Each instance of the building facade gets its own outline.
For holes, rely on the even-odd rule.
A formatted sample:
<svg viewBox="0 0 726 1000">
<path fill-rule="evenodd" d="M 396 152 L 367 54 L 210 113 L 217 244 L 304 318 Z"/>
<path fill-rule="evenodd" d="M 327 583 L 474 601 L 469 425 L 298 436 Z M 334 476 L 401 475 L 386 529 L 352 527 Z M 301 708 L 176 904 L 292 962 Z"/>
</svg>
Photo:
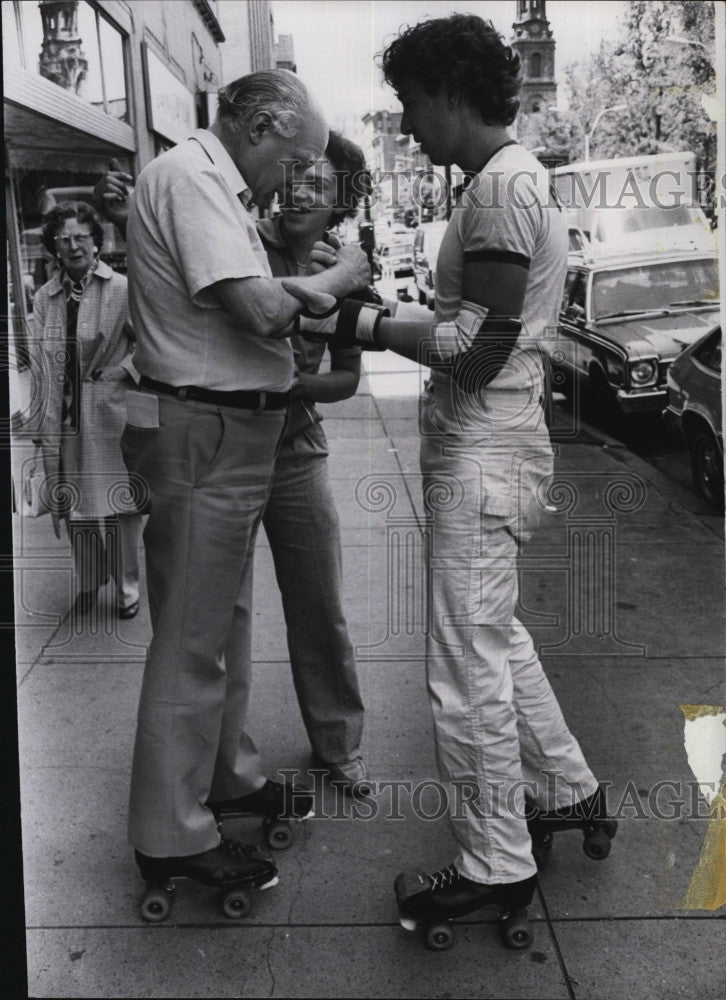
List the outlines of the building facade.
<svg viewBox="0 0 726 1000">
<path fill-rule="evenodd" d="M 11 333 L 22 334 L 31 311 L 34 292 L 49 278 L 53 263 L 41 244 L 41 219 L 54 204 L 70 200 L 91 201 L 92 188 L 113 157 L 134 177 L 154 157 L 209 121 L 221 78 L 220 43 L 225 39 L 212 1 L 200 0 L 149 3 L 118 0 L 43 0 L 24 2 L 2 2 L 6 191 Z M 120 271 L 125 267 L 125 249 L 119 233 L 109 224 L 105 229 L 102 256 Z"/>
<path fill-rule="evenodd" d="M 54 204 L 69 200 L 92 201 L 92 188 L 113 157 L 134 177 L 151 159 L 215 118 L 217 90 L 224 84 L 253 70 L 273 68 L 276 62 L 269 0 L 230 3 L 211 0 L 17 0 L 2 3 L 7 231 L 10 290 L 10 332 L 17 340 L 27 328 L 34 292 L 49 278 L 53 263 L 41 244 L 42 217 Z M 108 223 L 101 256 L 121 272 L 125 267 L 125 247 L 118 231 Z M 291 38 L 283 45 L 285 62 L 295 64 Z"/>
<path fill-rule="evenodd" d="M 517 16 L 513 26 L 512 48 L 521 56 L 524 78 L 520 98 L 522 112 L 526 114 L 545 112 L 548 107 L 556 105 L 557 87 L 555 80 L 555 41 L 546 14 L 546 0 L 517 0 Z"/>
</svg>

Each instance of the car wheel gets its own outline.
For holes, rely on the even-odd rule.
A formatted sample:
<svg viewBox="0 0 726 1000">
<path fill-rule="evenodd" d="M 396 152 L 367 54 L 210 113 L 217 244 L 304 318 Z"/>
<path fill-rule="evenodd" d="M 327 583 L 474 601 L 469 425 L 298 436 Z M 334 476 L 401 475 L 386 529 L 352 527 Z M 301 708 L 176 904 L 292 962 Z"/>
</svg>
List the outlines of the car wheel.
<svg viewBox="0 0 726 1000">
<path fill-rule="evenodd" d="M 423 293 L 419 288 L 418 293 L 418 300 L 419 304 L 423 306 L 427 305 L 427 298 L 424 292 Z"/>
<path fill-rule="evenodd" d="M 600 366 L 592 366 L 589 373 L 590 382 L 593 392 L 593 401 L 600 415 L 606 423 L 619 423 L 623 416 L 615 394 L 608 382 Z"/>
<path fill-rule="evenodd" d="M 716 510 L 720 511 L 724 510 L 724 485 L 723 458 L 716 439 L 710 430 L 705 428 L 698 431 L 691 445 L 691 466 L 694 485 L 699 494 L 711 504 Z"/>
</svg>

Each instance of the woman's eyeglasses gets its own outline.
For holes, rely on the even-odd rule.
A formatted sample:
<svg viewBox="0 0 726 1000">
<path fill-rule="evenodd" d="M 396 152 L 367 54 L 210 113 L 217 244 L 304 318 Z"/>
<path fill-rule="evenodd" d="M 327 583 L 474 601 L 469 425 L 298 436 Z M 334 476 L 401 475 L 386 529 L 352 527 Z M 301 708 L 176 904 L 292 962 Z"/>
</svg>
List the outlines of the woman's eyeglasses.
<svg viewBox="0 0 726 1000">
<path fill-rule="evenodd" d="M 92 242 L 93 236 L 89 234 L 75 234 L 71 236 L 54 237 L 54 242 L 57 249 L 64 251 L 70 249 L 72 242 L 73 241 L 79 245 L 86 246 Z"/>
</svg>

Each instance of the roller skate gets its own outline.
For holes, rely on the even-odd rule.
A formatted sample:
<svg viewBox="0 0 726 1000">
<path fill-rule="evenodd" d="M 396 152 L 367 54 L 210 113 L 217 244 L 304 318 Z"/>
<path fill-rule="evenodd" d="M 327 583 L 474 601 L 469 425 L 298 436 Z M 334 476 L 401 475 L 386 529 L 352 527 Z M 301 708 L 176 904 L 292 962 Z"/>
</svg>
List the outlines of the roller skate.
<svg viewBox="0 0 726 1000">
<path fill-rule="evenodd" d="M 169 916 L 175 891 L 175 883 L 180 879 L 191 879 L 197 883 L 221 889 L 223 914 L 232 919 L 238 919 L 251 913 L 253 890 L 265 890 L 277 884 L 277 868 L 269 857 L 258 849 L 223 837 L 221 843 L 216 847 L 196 855 L 164 858 L 149 857 L 136 850 L 135 857 L 140 872 L 147 885 L 140 906 L 141 916 L 148 922 L 161 922 Z"/>
<path fill-rule="evenodd" d="M 554 832 L 581 829 L 583 831 L 583 851 L 592 860 L 604 860 L 610 853 L 612 840 L 617 832 L 617 821 L 608 817 L 606 807 L 605 795 L 602 787 L 598 787 L 597 792 L 573 806 L 549 812 L 540 810 L 533 806 L 529 806 L 527 823 L 532 842 L 532 853 L 539 870 L 546 865 L 552 850 Z"/>
<path fill-rule="evenodd" d="M 453 863 L 447 867 L 429 875 L 414 869 L 401 872 L 394 882 L 401 924 L 406 930 L 412 931 L 421 924 L 425 945 L 432 950 L 446 950 L 453 944 L 453 920 L 481 910 L 501 922 L 503 942 L 511 949 L 525 949 L 532 943 L 532 933 L 526 909 L 533 895 L 536 877 L 509 884 L 485 885 L 471 881 L 460 874 Z"/>
<path fill-rule="evenodd" d="M 263 820 L 263 830 L 268 846 L 275 850 L 283 850 L 289 848 L 294 841 L 293 822 L 302 822 L 314 816 L 314 798 L 308 791 L 295 786 L 288 782 L 277 782 L 268 779 L 260 789 L 250 794 L 233 799 L 207 802 L 207 806 L 213 813 L 219 825 L 226 819 L 234 819 L 252 816 L 261 816 Z"/>
</svg>

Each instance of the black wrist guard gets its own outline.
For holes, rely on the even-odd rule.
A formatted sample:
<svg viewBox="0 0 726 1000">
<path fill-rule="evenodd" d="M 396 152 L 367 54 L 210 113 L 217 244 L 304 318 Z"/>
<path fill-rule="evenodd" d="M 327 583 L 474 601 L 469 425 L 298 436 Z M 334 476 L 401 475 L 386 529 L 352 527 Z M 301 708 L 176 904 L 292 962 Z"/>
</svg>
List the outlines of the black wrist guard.
<svg viewBox="0 0 726 1000">
<path fill-rule="evenodd" d="M 389 309 L 379 304 L 367 303 L 351 299 L 344 299 L 340 306 L 334 339 L 334 343 L 340 347 L 351 346 L 358 346 L 365 350 L 386 350 L 377 343 L 377 334 L 382 318 L 391 316 Z"/>
</svg>

